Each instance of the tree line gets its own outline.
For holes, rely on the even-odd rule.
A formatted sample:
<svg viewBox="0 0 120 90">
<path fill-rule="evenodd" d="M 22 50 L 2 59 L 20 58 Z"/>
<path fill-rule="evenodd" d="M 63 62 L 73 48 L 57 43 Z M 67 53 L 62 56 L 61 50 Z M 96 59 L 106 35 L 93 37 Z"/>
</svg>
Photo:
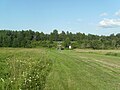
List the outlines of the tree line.
<svg viewBox="0 0 120 90">
<path fill-rule="evenodd" d="M 58 33 L 58 30 L 53 30 L 50 34 L 46 34 L 42 32 L 37 32 L 30 30 L 23 31 L 25 30 L 20 31 L 4 30 L 0 30 L 0 47 L 24 47 L 28 48 L 37 47 L 41 47 L 56 48 L 59 42 L 61 42 L 61 43 L 64 48 L 68 48 L 70 44 L 72 47 L 73 48 L 79 48 L 84 49 L 84 48 L 101 49 L 119 49 L 120 47 L 120 33 L 116 34 L 117 35 L 113 34 L 112 34 L 108 36 L 103 36 L 102 34 L 102 36 L 90 34 L 85 35 L 87 34 L 81 33 L 79 32 L 74 34 L 74 33 L 68 31 L 66 32 L 62 31 L 61 33 Z"/>
</svg>

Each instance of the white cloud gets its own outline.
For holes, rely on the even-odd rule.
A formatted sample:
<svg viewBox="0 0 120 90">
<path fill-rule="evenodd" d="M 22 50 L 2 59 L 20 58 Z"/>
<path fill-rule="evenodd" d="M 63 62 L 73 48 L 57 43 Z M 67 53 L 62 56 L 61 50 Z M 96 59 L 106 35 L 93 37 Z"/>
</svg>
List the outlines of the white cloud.
<svg viewBox="0 0 120 90">
<path fill-rule="evenodd" d="M 103 19 L 103 20 L 99 22 L 99 26 L 103 28 L 113 28 L 120 27 L 120 19 Z"/>
<path fill-rule="evenodd" d="M 108 16 L 108 13 L 104 13 L 106 12 L 102 13 L 101 12 L 100 16 Z"/>
<path fill-rule="evenodd" d="M 115 13 L 116 16 L 120 16 L 120 10 Z"/>
</svg>

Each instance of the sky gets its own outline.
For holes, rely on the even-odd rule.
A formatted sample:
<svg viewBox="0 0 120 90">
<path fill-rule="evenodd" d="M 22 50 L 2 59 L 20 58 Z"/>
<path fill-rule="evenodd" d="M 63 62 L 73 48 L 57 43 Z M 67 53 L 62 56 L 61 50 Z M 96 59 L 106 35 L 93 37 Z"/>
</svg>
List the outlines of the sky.
<svg viewBox="0 0 120 90">
<path fill-rule="evenodd" d="M 88 34 L 88 33 L 92 34 L 101 35 L 108 35 L 113 34 L 120 33 L 120 0 L 0 0 L 0 29 L 13 30 L 26 30 L 30 29 L 34 31 L 49 33 L 56 29 L 60 32 L 63 31 L 69 31 L 74 33 L 79 32 Z"/>
</svg>

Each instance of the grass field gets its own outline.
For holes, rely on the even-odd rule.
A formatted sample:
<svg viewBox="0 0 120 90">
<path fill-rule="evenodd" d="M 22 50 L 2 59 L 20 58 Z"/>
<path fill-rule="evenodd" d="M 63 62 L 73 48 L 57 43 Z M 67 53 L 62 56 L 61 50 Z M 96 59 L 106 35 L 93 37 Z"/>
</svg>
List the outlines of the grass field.
<svg viewBox="0 0 120 90">
<path fill-rule="evenodd" d="M 120 90 L 120 51 L 118 50 L 78 50 L 80 49 L 74 50 L 64 50 L 60 51 L 47 49 L 25 49 L 15 48 L 17 49 L 9 48 L 1 48 L 0 51 L 0 90 Z"/>
</svg>

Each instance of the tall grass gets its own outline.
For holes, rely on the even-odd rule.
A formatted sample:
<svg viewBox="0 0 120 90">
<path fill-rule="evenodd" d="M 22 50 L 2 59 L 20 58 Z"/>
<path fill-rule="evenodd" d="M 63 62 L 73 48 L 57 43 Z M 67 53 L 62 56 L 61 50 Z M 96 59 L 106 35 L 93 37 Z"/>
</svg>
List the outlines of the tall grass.
<svg viewBox="0 0 120 90">
<path fill-rule="evenodd" d="M 2 52 L 2 51 L 6 53 L 1 53 L 0 54 L 0 86 L 0 90 L 42 90 L 44 88 L 46 80 L 46 78 L 50 71 L 51 70 L 52 62 L 47 56 L 47 53 L 43 50 L 35 49 L 34 51 L 33 49 L 27 50 L 28 49 L 24 50 L 17 49 L 17 52 L 15 49 L 11 50 L 6 50 L 2 49 L 4 50 L 0 50 Z"/>
</svg>

